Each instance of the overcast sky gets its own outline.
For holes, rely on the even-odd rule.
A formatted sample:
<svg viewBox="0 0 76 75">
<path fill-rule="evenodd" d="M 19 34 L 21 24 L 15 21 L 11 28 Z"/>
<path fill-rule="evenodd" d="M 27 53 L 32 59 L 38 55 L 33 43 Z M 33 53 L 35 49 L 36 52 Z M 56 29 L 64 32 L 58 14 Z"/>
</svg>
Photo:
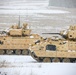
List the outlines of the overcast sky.
<svg viewBox="0 0 76 75">
<path fill-rule="evenodd" d="M 27 6 L 31 8 L 33 7 L 34 9 L 33 5 L 34 6 L 49 6 L 47 5 L 52 6 L 65 7 L 73 7 L 71 8 L 76 7 L 76 0 L 0 0 L 0 5 L 1 7 L 8 6 L 21 6 L 23 9 L 26 5 Z M 33 6 L 31 7 L 29 6 Z"/>
<path fill-rule="evenodd" d="M 76 8 L 76 0 L 49 0 L 49 5 L 52 6 L 64 7 L 71 8 Z"/>
</svg>

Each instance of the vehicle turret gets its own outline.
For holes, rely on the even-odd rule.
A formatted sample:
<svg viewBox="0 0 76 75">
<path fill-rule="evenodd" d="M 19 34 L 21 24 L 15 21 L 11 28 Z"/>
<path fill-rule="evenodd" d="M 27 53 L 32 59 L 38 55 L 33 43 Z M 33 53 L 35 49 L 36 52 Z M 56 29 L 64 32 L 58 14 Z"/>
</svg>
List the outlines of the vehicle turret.
<svg viewBox="0 0 76 75">
<path fill-rule="evenodd" d="M 76 26 L 74 25 L 75 26 L 70 26 L 69 29 L 60 31 L 60 33 L 42 33 L 45 34 L 58 34 L 55 36 L 59 35 L 63 37 L 65 39 L 72 40 L 76 40 Z"/>
<path fill-rule="evenodd" d="M 13 25 L 9 28 L 8 32 L 6 31 L 2 31 L 2 34 L 6 33 L 6 35 L 11 36 L 26 36 L 30 35 L 31 31 L 31 30 L 27 28 L 28 26 L 28 24 L 27 23 L 23 23 L 23 25 L 24 26 L 20 27 L 17 25 Z"/>
<path fill-rule="evenodd" d="M 72 40 L 76 40 L 76 26 L 70 26 L 69 29 L 65 30 L 60 32 L 60 35 L 64 37 L 66 39 Z"/>
</svg>

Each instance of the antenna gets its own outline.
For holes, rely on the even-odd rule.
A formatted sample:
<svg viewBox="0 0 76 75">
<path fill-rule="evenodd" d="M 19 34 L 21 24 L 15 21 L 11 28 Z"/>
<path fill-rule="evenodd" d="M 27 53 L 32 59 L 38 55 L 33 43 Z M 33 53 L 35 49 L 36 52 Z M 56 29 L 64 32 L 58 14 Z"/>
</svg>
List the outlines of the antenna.
<svg viewBox="0 0 76 75">
<path fill-rule="evenodd" d="M 18 25 L 20 28 L 20 16 L 19 14 L 19 20 Z"/>
</svg>

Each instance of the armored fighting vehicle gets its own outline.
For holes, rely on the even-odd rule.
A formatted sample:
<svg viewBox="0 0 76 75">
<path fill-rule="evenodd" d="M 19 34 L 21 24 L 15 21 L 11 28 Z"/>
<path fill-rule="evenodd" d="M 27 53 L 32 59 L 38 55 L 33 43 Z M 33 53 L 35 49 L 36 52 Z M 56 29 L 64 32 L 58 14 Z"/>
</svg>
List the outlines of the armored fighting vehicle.
<svg viewBox="0 0 76 75">
<path fill-rule="evenodd" d="M 29 46 L 35 42 L 36 41 L 40 39 L 42 39 L 40 38 L 42 37 L 37 34 L 31 34 L 31 30 L 29 29 L 28 28 L 28 24 L 24 23 L 22 27 L 18 26 L 19 25 L 14 25 L 10 28 L 9 29 L 8 31 L 2 31 L 0 35 L 0 53 L 1 55 L 6 54 L 8 55 L 15 54 L 19 55 L 22 54 L 24 55 L 29 54 L 29 49 L 28 51 Z"/>
<path fill-rule="evenodd" d="M 59 32 L 61 33 L 56 33 L 62 36 L 62 38 L 60 38 L 56 36 L 56 38 L 54 35 L 54 38 L 50 38 L 39 40 L 36 42 L 30 47 L 31 55 L 34 59 L 40 62 L 76 62 L 76 26 L 70 26 L 69 29 Z"/>
</svg>

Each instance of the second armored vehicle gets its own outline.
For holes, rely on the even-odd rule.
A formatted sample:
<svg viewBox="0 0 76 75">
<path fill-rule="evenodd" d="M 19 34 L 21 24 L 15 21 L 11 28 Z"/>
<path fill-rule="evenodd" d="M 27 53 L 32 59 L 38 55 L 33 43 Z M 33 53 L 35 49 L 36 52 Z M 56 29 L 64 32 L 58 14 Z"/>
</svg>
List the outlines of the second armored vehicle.
<svg viewBox="0 0 76 75">
<path fill-rule="evenodd" d="M 50 38 L 46 39 L 40 40 L 38 42 L 34 42 L 36 43 L 32 45 L 30 49 L 31 51 L 31 56 L 36 60 L 40 62 L 76 62 L 76 26 L 70 26 L 70 28 L 68 30 L 62 31 L 59 33 L 57 34 L 59 34 L 64 38 L 60 38 L 56 37 L 52 39 L 53 38 L 48 39 Z"/>
</svg>

